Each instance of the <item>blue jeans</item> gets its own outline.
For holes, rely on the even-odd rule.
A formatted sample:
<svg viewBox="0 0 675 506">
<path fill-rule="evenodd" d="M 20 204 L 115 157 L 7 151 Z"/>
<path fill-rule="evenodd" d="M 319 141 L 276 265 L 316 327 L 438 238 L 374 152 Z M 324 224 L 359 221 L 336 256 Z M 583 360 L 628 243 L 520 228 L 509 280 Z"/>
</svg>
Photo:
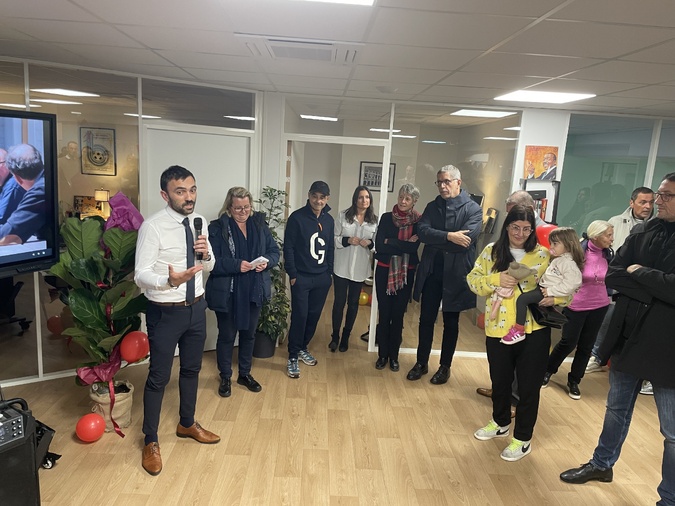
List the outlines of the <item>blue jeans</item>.
<svg viewBox="0 0 675 506">
<path fill-rule="evenodd" d="M 627 436 L 634 408 L 642 383 L 642 379 L 629 374 L 617 371 L 611 368 L 609 375 L 610 390 L 608 394 L 606 411 L 602 431 L 591 462 L 594 466 L 605 469 L 613 467 L 619 457 L 622 446 Z M 660 430 L 665 439 L 662 466 L 662 480 L 657 489 L 661 499 L 656 506 L 675 506 L 675 388 L 660 387 L 654 384 L 654 396 L 660 423 Z"/>
<path fill-rule="evenodd" d="M 615 307 L 615 303 L 610 303 L 601 326 L 598 332 L 591 354 L 594 358 L 599 359 L 599 349 L 602 343 L 609 328 L 609 326 Z"/>
</svg>

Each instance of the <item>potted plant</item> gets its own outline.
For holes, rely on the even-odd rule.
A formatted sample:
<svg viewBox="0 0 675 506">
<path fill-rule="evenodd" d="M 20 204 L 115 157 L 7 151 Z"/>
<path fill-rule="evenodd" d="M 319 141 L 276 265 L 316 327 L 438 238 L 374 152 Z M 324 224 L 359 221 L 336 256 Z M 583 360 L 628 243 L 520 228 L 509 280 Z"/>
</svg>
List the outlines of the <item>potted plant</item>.
<svg viewBox="0 0 675 506">
<path fill-rule="evenodd" d="M 265 214 L 267 223 L 282 255 L 278 265 L 271 270 L 272 294 L 270 300 L 263 302 L 257 328 L 253 355 L 258 358 L 268 358 L 273 356 L 276 343 L 284 341 L 288 324 L 288 316 L 290 312 L 290 301 L 286 287 L 286 274 L 283 262 L 283 241 L 279 233 L 286 222 L 286 211 L 289 207 L 286 201 L 287 192 L 267 186 L 261 192 L 261 198 L 255 201 L 260 207 L 259 211 Z"/>
<path fill-rule="evenodd" d="M 122 427 L 130 425 L 130 416 L 119 411 L 126 403 L 130 412 L 133 387 L 129 382 L 114 382 L 115 374 L 123 367 L 119 344 L 127 334 L 137 331 L 141 325 L 140 313 L 145 312 L 147 300 L 139 291 L 133 280 L 137 231 L 142 221 L 141 215 L 124 195 L 120 193 L 111 199 L 112 214 L 107 222 L 97 216 L 82 220 L 75 218 L 66 218 L 60 230 L 66 249 L 60 256 L 59 262 L 49 271 L 63 282 L 54 284 L 59 290 L 59 298 L 69 307 L 74 325 L 62 331 L 85 350 L 91 361 L 77 367 L 77 382 L 82 385 L 91 385 L 90 397 L 100 404 L 110 430 L 114 427 L 121 436 L 116 419 Z"/>
</svg>

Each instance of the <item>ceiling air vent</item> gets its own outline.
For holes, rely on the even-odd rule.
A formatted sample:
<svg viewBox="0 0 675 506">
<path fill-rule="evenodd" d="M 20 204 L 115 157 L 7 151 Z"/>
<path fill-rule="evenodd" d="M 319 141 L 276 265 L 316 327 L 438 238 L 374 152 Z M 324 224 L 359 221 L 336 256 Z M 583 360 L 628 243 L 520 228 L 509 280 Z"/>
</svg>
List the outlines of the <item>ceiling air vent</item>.
<svg viewBox="0 0 675 506">
<path fill-rule="evenodd" d="M 283 58 L 310 61 L 321 61 L 341 65 L 350 65 L 355 64 L 361 44 L 356 44 L 332 41 L 312 39 L 294 39 L 282 37 L 276 37 L 245 34 L 235 34 L 239 38 L 243 38 L 246 46 L 254 57 L 266 59 L 279 59 Z"/>
</svg>

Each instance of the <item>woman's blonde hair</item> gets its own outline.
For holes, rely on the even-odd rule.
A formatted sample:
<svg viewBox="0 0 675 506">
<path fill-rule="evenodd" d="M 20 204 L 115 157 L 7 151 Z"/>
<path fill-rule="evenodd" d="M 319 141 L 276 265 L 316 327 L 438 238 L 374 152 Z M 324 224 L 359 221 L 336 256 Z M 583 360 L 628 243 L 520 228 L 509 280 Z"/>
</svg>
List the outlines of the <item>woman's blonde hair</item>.
<svg viewBox="0 0 675 506">
<path fill-rule="evenodd" d="M 579 238 L 575 230 L 570 227 L 558 227 L 550 232 L 548 239 L 550 243 L 554 242 L 561 243 L 567 252 L 570 253 L 579 270 L 583 270 L 585 260 L 585 256 L 582 248 L 581 247 Z"/>
<path fill-rule="evenodd" d="M 588 229 L 587 227 L 586 235 L 589 239 L 593 239 L 605 233 L 609 228 L 613 228 L 613 225 L 607 221 L 603 220 L 595 220 L 589 224 Z"/>
<path fill-rule="evenodd" d="M 225 214 L 230 217 L 231 217 L 230 209 L 234 198 L 239 198 L 241 199 L 248 198 L 251 206 L 253 205 L 253 199 L 251 194 L 246 188 L 240 187 L 231 187 L 228 191 L 223 205 L 221 209 L 218 214 L 219 219 L 223 214 Z M 253 208 L 251 208 L 251 215 L 255 214 Z"/>
</svg>

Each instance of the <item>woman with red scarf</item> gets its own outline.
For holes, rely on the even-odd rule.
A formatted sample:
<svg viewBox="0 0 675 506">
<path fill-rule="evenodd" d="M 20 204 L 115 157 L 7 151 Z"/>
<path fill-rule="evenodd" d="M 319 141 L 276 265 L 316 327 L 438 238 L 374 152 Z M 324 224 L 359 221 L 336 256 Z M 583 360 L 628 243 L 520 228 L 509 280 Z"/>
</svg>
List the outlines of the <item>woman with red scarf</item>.
<svg viewBox="0 0 675 506">
<path fill-rule="evenodd" d="M 411 184 L 405 184 L 399 189 L 398 202 L 391 212 L 383 214 L 378 226 L 375 243 L 377 265 L 375 272 L 375 283 L 378 305 L 379 319 L 376 332 L 376 339 L 379 346 L 378 357 L 375 365 L 376 369 L 384 369 L 388 361 L 391 371 L 398 371 L 400 367 L 398 357 L 402 339 L 403 320 L 414 282 L 415 270 L 419 260 L 417 252 L 419 241 L 417 234 L 417 223 L 422 215 L 413 209 L 420 195 L 418 188 Z"/>
</svg>

